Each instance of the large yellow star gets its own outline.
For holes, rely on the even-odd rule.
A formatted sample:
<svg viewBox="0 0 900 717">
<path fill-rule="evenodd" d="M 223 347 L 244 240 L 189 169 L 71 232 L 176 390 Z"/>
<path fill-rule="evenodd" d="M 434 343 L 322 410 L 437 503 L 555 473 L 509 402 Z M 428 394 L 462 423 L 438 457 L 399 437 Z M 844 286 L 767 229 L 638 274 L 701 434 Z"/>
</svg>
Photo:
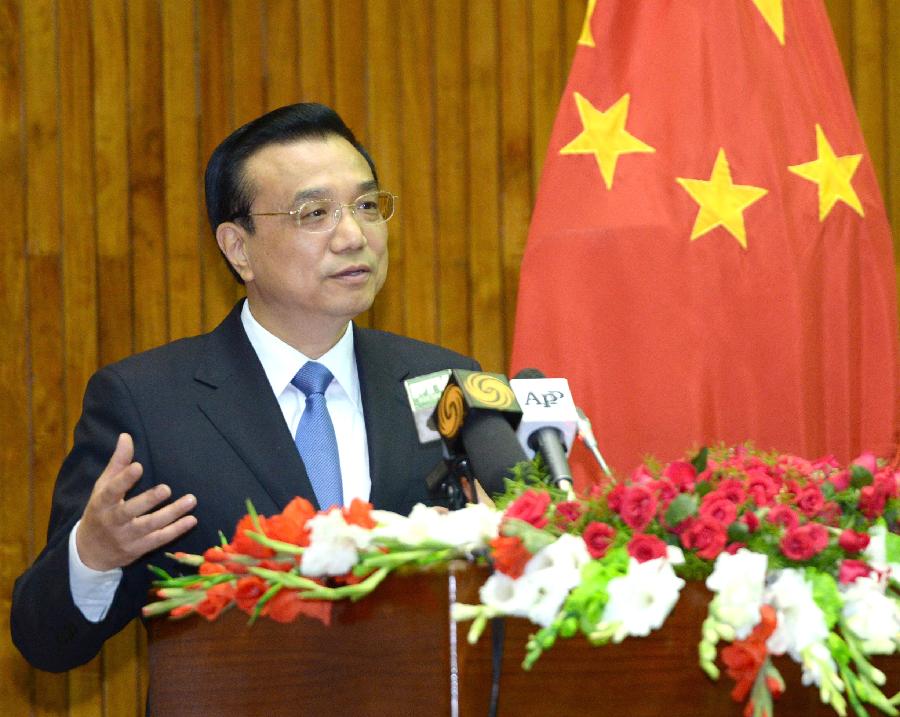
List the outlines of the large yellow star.
<svg viewBox="0 0 900 717">
<path fill-rule="evenodd" d="M 596 45 L 592 32 L 590 24 L 594 10 L 598 0 L 588 0 L 588 3 L 580 36 L 577 44 L 589 47 L 595 47 Z"/>
<path fill-rule="evenodd" d="M 752 0 L 759 11 L 778 39 L 781 45 L 785 45 L 785 32 L 784 19 L 783 0 Z"/>
<path fill-rule="evenodd" d="M 820 222 L 824 221 L 838 200 L 845 202 L 861 216 L 865 216 L 863 208 L 851 182 L 862 158 L 861 154 L 849 155 L 837 157 L 820 125 L 816 124 L 817 159 L 803 164 L 789 166 L 790 171 L 818 185 L 819 213 Z"/>
<path fill-rule="evenodd" d="M 725 154 L 724 148 L 720 148 L 709 180 L 678 178 L 676 180 L 700 206 L 690 239 L 695 240 L 720 225 L 734 236 L 742 248 L 747 249 L 746 233 L 743 216 L 744 210 L 764 196 L 769 191 L 763 188 L 750 185 L 737 185 L 733 183 L 729 164 Z"/>
<path fill-rule="evenodd" d="M 561 155 L 578 154 L 594 154 L 607 188 L 611 190 L 618 158 L 621 154 L 655 152 L 654 148 L 646 144 L 625 130 L 630 99 L 630 94 L 625 94 L 605 112 L 596 109 L 585 97 L 575 91 L 574 96 L 584 131 L 559 151 Z"/>
</svg>

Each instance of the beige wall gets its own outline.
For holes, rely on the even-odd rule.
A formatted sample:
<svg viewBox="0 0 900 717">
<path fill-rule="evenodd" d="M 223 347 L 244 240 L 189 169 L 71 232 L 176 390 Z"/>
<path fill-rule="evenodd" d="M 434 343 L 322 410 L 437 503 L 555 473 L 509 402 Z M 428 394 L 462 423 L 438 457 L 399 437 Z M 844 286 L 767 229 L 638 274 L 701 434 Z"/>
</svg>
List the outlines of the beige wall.
<svg viewBox="0 0 900 717">
<path fill-rule="evenodd" d="M 31 671 L 9 644 L 7 622 L 12 581 L 42 546 L 54 476 L 69 443 L 86 379 L 97 366 L 144 348 L 214 326 L 239 295 L 206 228 L 199 180 L 209 152 L 232 128 L 270 108 L 302 99 L 331 102 L 359 133 L 379 163 L 383 184 L 401 196 L 399 217 L 392 222 L 391 276 L 365 323 L 437 342 L 476 356 L 488 370 L 505 370 L 510 347 L 518 269 L 543 155 L 582 19 L 585 0 L 0 0 L 0 204 L 5 229 L 0 244 L 0 309 L 6 338 L 0 349 L 0 715 L 140 715 L 143 708 L 142 630 L 133 625 L 106 646 L 103 657 L 64 676 Z M 900 218 L 900 158 L 900 45 L 888 46 L 887 37 L 900 37 L 900 5 L 889 0 L 828 0 L 868 143 L 895 227 Z"/>
</svg>

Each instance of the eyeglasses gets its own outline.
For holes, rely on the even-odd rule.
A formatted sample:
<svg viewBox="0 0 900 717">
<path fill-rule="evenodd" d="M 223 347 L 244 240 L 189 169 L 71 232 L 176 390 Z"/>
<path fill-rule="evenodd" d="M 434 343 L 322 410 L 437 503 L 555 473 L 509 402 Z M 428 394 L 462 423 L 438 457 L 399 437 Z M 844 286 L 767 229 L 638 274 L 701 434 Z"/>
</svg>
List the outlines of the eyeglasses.
<svg viewBox="0 0 900 717">
<path fill-rule="evenodd" d="M 348 208 L 361 226 L 379 225 L 388 221 L 394 214 L 396 196 L 386 191 L 373 191 L 362 195 L 349 204 L 343 204 L 331 199 L 317 199 L 304 202 L 291 211 L 275 212 L 262 212 L 248 213 L 248 216 L 269 216 L 286 215 L 291 216 L 298 227 L 305 232 L 316 233 L 328 232 L 335 228 L 341 219 L 344 208 Z"/>
</svg>

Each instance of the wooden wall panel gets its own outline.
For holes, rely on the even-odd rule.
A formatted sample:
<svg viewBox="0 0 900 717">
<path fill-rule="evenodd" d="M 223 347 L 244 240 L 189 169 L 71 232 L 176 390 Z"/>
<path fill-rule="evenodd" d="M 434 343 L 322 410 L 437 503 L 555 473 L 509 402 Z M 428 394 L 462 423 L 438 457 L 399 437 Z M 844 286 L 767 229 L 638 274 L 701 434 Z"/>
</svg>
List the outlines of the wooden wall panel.
<svg viewBox="0 0 900 717">
<path fill-rule="evenodd" d="M 206 223 L 202 186 L 204 164 L 215 145 L 232 129 L 263 111 L 303 99 L 333 103 L 373 153 L 383 185 L 400 195 L 397 218 L 391 224 L 391 271 L 384 289 L 360 323 L 429 339 L 477 357 L 488 370 L 505 370 L 512 340 L 518 270 L 547 143 L 581 26 L 586 0 L 0 0 L 0 194 L 4 199 L 5 237 L 0 244 L 0 309 L 7 335 L 22 338 L 0 346 L 0 516 L 0 714 L 108 717 L 143 714 L 146 677 L 144 631 L 134 624 L 108 643 L 101 658 L 65 676 L 30 670 L 8 641 L 7 620 L 12 581 L 43 544 L 53 483 L 77 417 L 84 383 L 95 368 L 141 349 L 214 327 L 242 292 L 225 268 Z M 900 6 L 888 0 L 825 0 L 893 225 L 900 223 L 900 43 Z"/>
</svg>

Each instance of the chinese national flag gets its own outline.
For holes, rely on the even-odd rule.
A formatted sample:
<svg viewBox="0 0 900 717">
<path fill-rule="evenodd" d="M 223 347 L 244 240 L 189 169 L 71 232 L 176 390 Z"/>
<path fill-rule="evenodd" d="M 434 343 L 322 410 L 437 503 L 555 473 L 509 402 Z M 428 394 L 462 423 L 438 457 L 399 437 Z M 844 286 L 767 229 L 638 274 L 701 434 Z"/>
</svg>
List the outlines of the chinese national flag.
<svg viewBox="0 0 900 717">
<path fill-rule="evenodd" d="M 630 471 L 647 453 L 668 461 L 701 444 L 752 440 L 759 449 L 776 449 L 812 458 L 828 454 L 847 461 L 865 449 L 887 454 L 894 450 L 898 383 L 896 294 L 890 229 L 824 6 L 817 0 L 592 0 L 552 134 L 522 266 L 511 372 L 530 366 L 569 379 L 575 400 L 588 413 L 606 460 L 619 471 Z M 581 478 L 589 466 L 579 455 Z"/>
</svg>

